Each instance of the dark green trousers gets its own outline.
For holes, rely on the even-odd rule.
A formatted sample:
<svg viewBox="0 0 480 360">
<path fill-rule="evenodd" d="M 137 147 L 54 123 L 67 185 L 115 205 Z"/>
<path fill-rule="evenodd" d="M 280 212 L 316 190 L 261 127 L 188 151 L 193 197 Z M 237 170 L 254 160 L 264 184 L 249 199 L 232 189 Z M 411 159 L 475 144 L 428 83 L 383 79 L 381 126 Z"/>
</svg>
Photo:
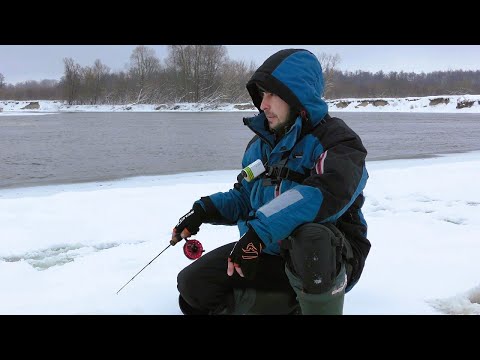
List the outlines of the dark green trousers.
<svg viewBox="0 0 480 360">
<path fill-rule="evenodd" d="M 252 280 L 243 279 L 236 273 L 230 278 L 226 273 L 227 258 L 234 244 L 228 244 L 211 251 L 195 261 L 180 272 L 177 279 L 177 285 L 180 295 L 183 313 L 195 314 L 260 314 L 264 315 L 283 314 L 326 314 L 339 315 L 343 313 L 343 304 L 346 282 L 345 266 L 342 264 L 341 253 L 342 240 L 337 231 L 332 231 L 331 227 L 318 224 L 305 224 L 292 233 L 290 237 L 282 242 L 282 256 L 261 254 L 257 276 Z"/>
</svg>

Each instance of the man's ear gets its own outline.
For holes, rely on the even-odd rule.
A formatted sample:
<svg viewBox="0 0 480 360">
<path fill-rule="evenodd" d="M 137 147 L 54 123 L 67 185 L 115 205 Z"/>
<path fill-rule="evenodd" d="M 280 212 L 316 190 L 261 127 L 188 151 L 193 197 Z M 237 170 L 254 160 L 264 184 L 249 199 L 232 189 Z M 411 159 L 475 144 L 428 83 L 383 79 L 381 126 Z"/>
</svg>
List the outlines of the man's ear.
<svg viewBox="0 0 480 360">
<path fill-rule="evenodd" d="M 299 110 L 292 107 L 290 107 L 290 110 L 288 119 L 287 123 L 294 123 L 297 117 L 300 116 L 300 112 Z"/>
</svg>

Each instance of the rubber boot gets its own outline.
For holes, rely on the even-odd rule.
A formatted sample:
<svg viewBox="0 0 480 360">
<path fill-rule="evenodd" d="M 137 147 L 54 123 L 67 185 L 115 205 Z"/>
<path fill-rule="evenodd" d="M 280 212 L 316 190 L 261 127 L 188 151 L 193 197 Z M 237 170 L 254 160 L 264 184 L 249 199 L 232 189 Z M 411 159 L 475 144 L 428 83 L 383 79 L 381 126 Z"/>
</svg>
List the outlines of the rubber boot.
<svg viewBox="0 0 480 360">
<path fill-rule="evenodd" d="M 220 311 L 214 312 L 215 315 L 300 315 L 300 308 L 294 292 L 287 292 L 260 290 L 251 288 L 241 289 L 235 288 L 232 294 L 227 297 L 227 306 Z"/>
<path fill-rule="evenodd" d="M 296 299 L 295 292 L 292 291 L 288 292 L 261 290 L 256 290 L 256 297 L 253 306 L 248 310 L 247 314 L 252 315 L 294 315 L 300 313 L 299 305 Z"/>
<path fill-rule="evenodd" d="M 202 311 L 193 307 L 186 302 L 184 298 L 180 295 L 179 296 L 179 307 L 181 311 L 184 315 L 207 315 L 208 313 L 209 312 Z"/>
<path fill-rule="evenodd" d="M 297 299 L 300 306 L 302 315 L 342 315 L 343 313 L 344 298 L 347 281 L 345 267 L 343 264 L 341 269 L 335 280 L 334 285 L 326 292 L 319 294 L 308 294 L 303 291 L 301 280 L 290 271 L 286 265 L 285 270 L 291 285 L 297 294 Z"/>
</svg>

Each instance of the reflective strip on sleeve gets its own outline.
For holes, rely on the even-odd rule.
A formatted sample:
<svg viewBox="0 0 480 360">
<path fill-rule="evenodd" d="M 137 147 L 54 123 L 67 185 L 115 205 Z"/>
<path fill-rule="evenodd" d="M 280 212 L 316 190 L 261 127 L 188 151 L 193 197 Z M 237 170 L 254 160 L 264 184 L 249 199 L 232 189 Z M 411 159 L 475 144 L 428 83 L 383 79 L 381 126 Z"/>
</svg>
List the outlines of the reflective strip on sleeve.
<svg viewBox="0 0 480 360">
<path fill-rule="evenodd" d="M 298 190 L 292 189 L 284 193 L 280 196 L 274 199 L 264 206 L 260 207 L 258 211 L 264 214 L 267 218 L 273 215 L 303 199 L 302 195 Z"/>
</svg>

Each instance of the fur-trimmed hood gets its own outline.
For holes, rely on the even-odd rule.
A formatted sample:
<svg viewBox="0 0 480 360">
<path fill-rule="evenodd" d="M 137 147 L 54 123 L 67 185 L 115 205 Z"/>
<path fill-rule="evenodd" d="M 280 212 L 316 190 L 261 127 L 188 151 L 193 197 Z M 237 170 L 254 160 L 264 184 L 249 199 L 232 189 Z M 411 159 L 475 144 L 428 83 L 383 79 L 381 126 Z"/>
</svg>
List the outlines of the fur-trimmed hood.
<svg viewBox="0 0 480 360">
<path fill-rule="evenodd" d="M 254 104 L 260 112 L 264 112 L 260 109 L 262 99 L 257 85 L 279 96 L 290 105 L 292 109 L 300 114 L 301 110 L 305 110 L 308 119 L 314 127 L 328 113 L 328 106 L 322 98 L 324 87 L 324 83 L 322 69 L 317 57 L 308 50 L 300 49 L 284 49 L 270 56 L 256 71 L 248 82 L 246 86 Z"/>
</svg>

